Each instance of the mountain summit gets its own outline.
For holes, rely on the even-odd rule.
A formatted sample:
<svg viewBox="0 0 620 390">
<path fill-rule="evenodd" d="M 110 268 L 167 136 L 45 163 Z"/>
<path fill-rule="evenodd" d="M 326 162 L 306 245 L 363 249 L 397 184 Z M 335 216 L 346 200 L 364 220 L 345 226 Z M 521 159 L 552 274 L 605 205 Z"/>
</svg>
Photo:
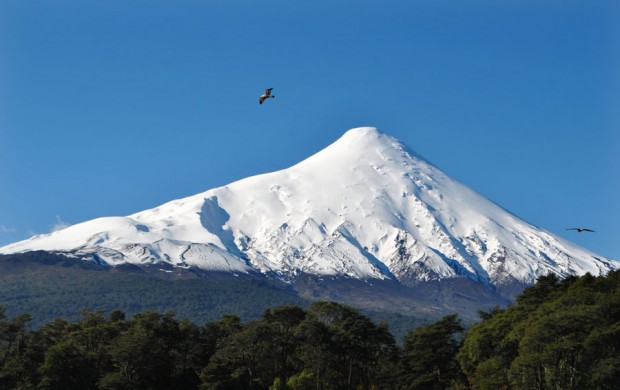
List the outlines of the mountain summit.
<svg viewBox="0 0 620 390">
<path fill-rule="evenodd" d="M 140 264 L 168 263 L 176 267 L 240 273 L 260 272 L 284 281 L 291 281 L 300 275 L 336 276 L 362 280 L 389 279 L 408 285 L 423 281 L 465 277 L 485 285 L 500 286 L 516 282 L 530 285 L 539 276 L 553 273 L 564 276 L 588 273 L 599 275 L 620 267 L 618 262 L 603 258 L 524 221 L 451 178 L 394 138 L 370 127 L 351 129 L 330 146 L 290 168 L 248 178 L 128 216 L 99 218 L 0 248 L 4 254 L 41 250 L 92 260 L 113 266 L 125 263 Z"/>
</svg>

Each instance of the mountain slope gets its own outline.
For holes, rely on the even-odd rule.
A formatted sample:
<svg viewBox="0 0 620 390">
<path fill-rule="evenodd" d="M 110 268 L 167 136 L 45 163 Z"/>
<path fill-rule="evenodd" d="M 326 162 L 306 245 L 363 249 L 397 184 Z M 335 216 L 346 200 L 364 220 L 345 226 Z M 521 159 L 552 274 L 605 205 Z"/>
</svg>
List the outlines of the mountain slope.
<svg viewBox="0 0 620 390">
<path fill-rule="evenodd" d="M 486 285 L 501 286 L 516 282 L 530 285 L 539 276 L 552 272 L 562 276 L 590 273 L 600 275 L 618 267 L 618 263 L 604 258 L 525 222 L 451 178 L 395 139 L 372 128 L 357 128 L 349 131 L 329 147 L 288 169 L 252 177 L 128 216 L 100 218 L 0 248 L 3 254 L 40 250 L 63 253 L 112 265 L 127 263 L 138 264 L 169 263 L 176 267 L 197 267 L 205 270 L 244 273 L 260 272 L 286 281 L 292 281 L 300 275 L 334 276 L 365 280 L 374 279 L 397 280 L 406 285 L 413 285 L 420 281 L 464 277 Z"/>
</svg>

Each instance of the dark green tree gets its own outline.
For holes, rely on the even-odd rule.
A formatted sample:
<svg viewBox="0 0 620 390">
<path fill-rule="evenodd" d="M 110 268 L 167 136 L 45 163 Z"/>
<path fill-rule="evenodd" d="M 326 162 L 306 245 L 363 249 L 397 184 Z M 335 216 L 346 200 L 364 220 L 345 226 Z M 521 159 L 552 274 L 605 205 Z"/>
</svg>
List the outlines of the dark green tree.
<svg viewBox="0 0 620 390">
<path fill-rule="evenodd" d="M 18 384 L 23 384 L 29 381 L 27 356 L 29 352 L 30 337 L 29 326 L 31 319 L 30 315 L 26 314 L 21 314 L 10 320 L 6 318 L 4 306 L 0 306 L 0 388 L 10 388 L 17 387 Z"/>
<path fill-rule="evenodd" d="M 457 315 L 449 315 L 437 322 L 426 326 L 420 327 L 406 335 L 404 341 L 404 347 L 400 361 L 401 373 L 399 380 L 399 389 L 443 389 L 450 388 L 456 383 L 462 381 L 462 373 L 456 359 L 456 355 L 460 347 L 459 336 L 464 330 Z"/>
<path fill-rule="evenodd" d="M 172 313 L 161 314 L 156 312 L 145 312 L 136 315 L 127 323 L 127 329 L 110 343 L 108 351 L 113 369 L 101 378 L 98 385 L 102 388 L 115 389 L 148 389 L 175 388 L 176 357 L 175 352 L 182 335 L 179 328 L 179 324 Z"/>
<path fill-rule="evenodd" d="M 315 302 L 308 310 L 309 317 L 315 322 L 322 323 L 329 333 L 329 346 L 317 346 L 326 352 L 329 365 L 324 377 L 332 381 L 336 388 L 348 389 L 378 387 L 385 385 L 388 389 L 390 386 L 385 367 L 392 364 L 396 356 L 395 342 L 386 325 L 376 325 L 370 319 L 351 307 L 334 302 Z M 319 330 L 315 325 L 313 330 Z"/>
<path fill-rule="evenodd" d="M 525 290 L 513 306 L 484 317 L 482 321 L 468 330 L 458 355 L 458 359 L 471 387 L 476 388 L 571 389 L 612 389 L 620 379 L 617 356 L 620 351 L 617 335 L 620 328 L 620 271 L 612 271 L 605 277 L 594 277 L 588 274 L 581 277 L 571 277 L 561 280 L 554 276 L 540 278 L 537 284 Z"/>
<path fill-rule="evenodd" d="M 103 312 L 83 311 L 81 319 L 78 323 L 64 326 L 62 333 L 51 340 L 53 344 L 49 346 L 44 355 L 44 360 L 38 371 L 42 375 L 39 387 L 47 389 L 95 389 L 102 375 L 112 368 L 110 358 L 107 353 L 107 349 L 112 340 L 120 334 L 124 328 L 123 324 L 119 321 L 106 319 Z M 46 335 L 52 336 L 48 328 Z M 115 317 L 120 314 L 116 313 Z"/>
<path fill-rule="evenodd" d="M 274 381 L 277 376 L 277 369 L 276 365 L 277 355 L 272 349 L 273 341 L 273 328 L 263 320 L 256 320 L 244 326 L 242 330 L 229 336 L 221 342 L 202 373 L 203 383 L 202 387 L 206 389 L 264 389 L 269 387 Z"/>
<path fill-rule="evenodd" d="M 306 312 L 298 306 L 284 306 L 265 310 L 263 319 L 272 329 L 272 352 L 275 356 L 275 367 L 278 377 L 282 383 L 286 383 L 288 378 L 301 370 L 302 366 L 299 356 L 298 348 L 302 341 L 302 338 L 298 330 L 298 326 L 306 318 Z"/>
</svg>

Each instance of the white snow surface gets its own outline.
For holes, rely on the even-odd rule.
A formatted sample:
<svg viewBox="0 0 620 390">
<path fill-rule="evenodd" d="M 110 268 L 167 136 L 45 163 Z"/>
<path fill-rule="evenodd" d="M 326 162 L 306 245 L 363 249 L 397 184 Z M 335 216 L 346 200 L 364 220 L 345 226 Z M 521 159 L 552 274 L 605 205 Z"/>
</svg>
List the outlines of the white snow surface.
<svg viewBox="0 0 620 390">
<path fill-rule="evenodd" d="M 522 220 L 453 179 L 393 138 L 371 127 L 350 129 L 337 141 L 318 153 L 288 169 L 252 177 L 128 216 L 99 218 L 2 247 L 0 253 L 6 254 L 40 250 L 67 253 L 115 265 L 123 263 L 144 264 L 166 262 L 178 267 L 197 267 L 207 270 L 247 273 L 255 270 L 289 281 L 301 273 L 338 276 L 361 279 L 396 279 L 409 283 L 419 280 L 465 277 L 487 284 L 500 285 L 514 281 L 533 283 L 538 276 L 552 272 L 562 276 L 586 274 L 601 275 L 620 266 L 618 262 L 602 257 Z"/>
</svg>

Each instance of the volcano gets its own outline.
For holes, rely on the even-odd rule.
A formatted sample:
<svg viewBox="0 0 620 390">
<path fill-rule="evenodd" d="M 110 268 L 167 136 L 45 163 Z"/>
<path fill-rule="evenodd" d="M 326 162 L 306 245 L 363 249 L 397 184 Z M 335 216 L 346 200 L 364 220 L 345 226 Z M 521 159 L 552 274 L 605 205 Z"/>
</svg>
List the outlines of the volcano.
<svg viewBox="0 0 620 390">
<path fill-rule="evenodd" d="M 359 280 L 390 280 L 406 286 L 414 286 L 419 282 L 464 278 L 486 286 L 499 287 L 513 283 L 532 284 L 539 276 L 553 273 L 563 277 L 588 273 L 601 275 L 619 267 L 618 262 L 605 258 L 524 221 L 449 176 L 394 138 L 370 127 L 350 129 L 340 139 L 316 154 L 287 169 L 251 177 L 131 215 L 99 218 L 2 247 L 0 254 L 44 251 L 112 266 L 129 263 L 137 265 L 164 264 L 169 267 L 240 274 L 261 274 L 290 284 L 301 276 L 336 277 Z"/>
</svg>

